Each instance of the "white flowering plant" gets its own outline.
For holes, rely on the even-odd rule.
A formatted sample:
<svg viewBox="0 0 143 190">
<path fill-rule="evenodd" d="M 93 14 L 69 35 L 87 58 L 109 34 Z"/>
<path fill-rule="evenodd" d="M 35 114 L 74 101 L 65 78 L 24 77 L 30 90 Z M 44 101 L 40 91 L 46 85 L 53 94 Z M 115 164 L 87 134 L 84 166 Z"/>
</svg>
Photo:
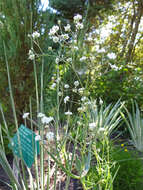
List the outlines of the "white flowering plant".
<svg viewBox="0 0 143 190">
<path fill-rule="evenodd" d="M 25 125 L 30 126 L 32 130 L 35 129 L 36 134 L 35 141 L 39 142 L 40 150 L 40 156 L 35 158 L 34 166 L 36 179 L 32 176 L 32 171 L 28 168 L 22 168 L 23 172 L 19 174 L 21 179 L 20 183 L 13 173 L 4 154 L 4 147 L 0 147 L 0 163 L 7 166 L 4 168 L 9 172 L 9 176 L 12 182 L 12 185 L 21 190 L 30 188 L 30 190 L 39 189 L 43 190 L 52 188 L 57 189 L 60 180 L 59 176 L 65 174 L 67 179 L 65 190 L 68 189 L 70 178 L 78 179 L 86 190 L 86 177 L 90 170 L 92 161 L 96 161 L 97 163 L 99 179 L 97 185 L 102 180 L 103 176 L 107 181 L 107 188 L 109 187 L 112 176 L 110 168 L 107 174 L 104 170 L 105 166 L 108 168 L 113 167 L 110 165 L 109 154 L 110 154 L 109 147 L 109 137 L 113 130 L 118 127 L 121 120 L 119 114 L 122 107 L 118 101 L 114 106 L 110 105 L 104 108 L 104 102 L 100 101 L 98 106 L 95 101 L 91 101 L 89 89 L 90 80 L 94 74 L 94 68 L 93 70 L 94 60 L 93 53 L 86 48 L 86 41 L 92 43 L 92 37 L 89 35 L 85 35 L 86 31 L 84 31 L 84 18 L 78 14 L 73 17 L 75 31 L 72 30 L 70 24 L 66 24 L 62 29 L 60 21 L 50 29 L 48 34 L 52 42 L 59 45 L 59 49 L 56 55 L 51 45 L 48 49 L 50 55 L 53 54 L 55 67 L 55 70 L 51 78 L 51 82 L 46 86 L 46 91 L 55 93 L 55 98 L 51 95 L 48 99 L 51 106 L 47 108 L 49 104 L 43 101 L 47 98 L 44 98 L 44 63 L 42 59 L 41 75 L 39 80 L 36 68 L 36 62 L 35 57 L 45 57 L 38 44 L 39 33 L 35 31 L 31 36 L 32 43 L 35 43 L 40 50 L 41 54 L 37 55 L 33 49 L 33 44 L 28 54 L 28 59 L 32 60 L 34 66 L 35 88 L 36 105 L 37 111 L 37 116 L 33 118 L 31 100 L 30 98 L 30 111 L 23 114 Z M 14 103 L 12 89 L 10 92 L 16 128 L 18 131 L 18 125 Z M 8 128 L 2 111 L 1 109 L 6 131 Z M 27 170 L 29 179 L 23 178 L 25 174 L 25 170 Z M 61 117 L 61 112 L 63 112 L 64 117 Z M 11 84 L 9 79 L 9 85 L 11 90 Z M 101 160 L 105 160 L 105 162 L 101 164 Z M 54 99 L 54 103 L 53 105 L 51 99 Z M 101 176 L 99 171 L 103 171 Z M 45 171 L 47 167 L 49 171 Z M 8 132 L 8 138 L 10 138 Z M 99 152 L 99 146 L 101 149 Z M 38 79 L 40 82 L 39 86 Z"/>
</svg>

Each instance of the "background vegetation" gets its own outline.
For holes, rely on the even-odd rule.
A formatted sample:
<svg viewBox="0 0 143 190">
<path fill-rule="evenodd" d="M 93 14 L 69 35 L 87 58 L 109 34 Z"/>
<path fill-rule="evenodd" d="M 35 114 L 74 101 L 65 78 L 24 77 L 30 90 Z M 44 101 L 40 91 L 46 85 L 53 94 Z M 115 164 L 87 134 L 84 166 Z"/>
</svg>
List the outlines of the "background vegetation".
<svg viewBox="0 0 143 190">
<path fill-rule="evenodd" d="M 7 148 L 2 148 L 9 143 L 9 135 L 13 134 L 20 124 L 24 122 L 28 127 L 33 125 L 30 119 L 34 120 L 34 127 L 39 125 L 38 129 L 42 139 L 43 144 L 45 122 L 48 125 L 52 120 L 55 136 L 55 147 L 51 147 L 47 150 L 47 154 L 56 162 L 55 177 L 59 167 L 67 174 L 66 184 L 66 190 L 70 182 L 70 178 L 79 179 L 84 189 L 114 189 L 136 189 L 141 181 L 142 174 L 141 169 L 142 162 L 136 158 L 136 154 L 132 154 L 132 148 L 129 153 L 127 147 L 122 151 L 113 139 L 127 126 L 129 130 L 126 139 L 129 147 L 128 137 L 132 139 L 131 146 L 142 152 L 142 132 L 143 86 L 142 87 L 143 78 L 143 1 L 139 0 L 71 0 L 49 0 L 49 6 L 44 10 L 42 6 L 41 0 L 1 0 L 0 5 L 0 105 L 1 112 L 0 121 L 0 132 L 2 147 L 0 144 L 1 154 L 0 164 L 5 165 L 5 155 L 2 151 L 5 149 L 7 155 Z M 42 147 L 40 157 L 41 166 L 40 171 L 40 177 L 37 181 L 38 188 L 44 189 L 44 147 Z M 49 116 L 55 116 L 48 124 L 46 115 L 41 116 L 41 122 L 37 115 L 40 112 L 44 113 Z M 22 114 L 30 110 L 33 114 L 28 121 Z M 9 87 L 7 75 L 9 67 L 12 89 Z M 68 35 L 64 36 L 63 32 L 67 32 L 65 27 L 69 25 L 71 27 Z M 83 15 L 77 23 L 73 17 L 79 14 Z M 53 26 L 58 28 L 54 34 L 50 35 L 51 29 Z M 15 177 L 10 169 L 10 174 L 18 186 L 22 185 L 17 183 Z M 72 160 L 70 157 L 71 151 L 69 146 L 73 146 L 73 153 Z M 9 97 L 13 93 L 15 106 L 12 102 Z M 63 136 L 60 143 L 58 137 L 60 132 Z M 132 106 L 131 100 L 136 100 L 135 107 Z M 33 37 L 34 32 L 38 33 L 38 39 Z M 58 43 L 54 43 L 54 37 L 58 37 Z M 56 176 L 54 179 L 54 189 L 56 189 Z M 34 58 L 30 59 L 30 50 L 33 54 Z M 48 156 L 48 166 L 50 171 L 50 160 Z M 27 183 L 25 179 L 23 187 L 27 187 Z M 123 172 L 125 166 L 128 172 Z M 47 125 L 49 131 L 51 126 Z M 122 188 L 120 183 L 124 184 Z M 130 161 L 133 156 L 134 160 Z M 75 152 L 78 148 L 79 152 Z M 15 122 L 13 118 L 14 113 Z M 72 119 L 69 117 L 73 115 Z"/>
</svg>

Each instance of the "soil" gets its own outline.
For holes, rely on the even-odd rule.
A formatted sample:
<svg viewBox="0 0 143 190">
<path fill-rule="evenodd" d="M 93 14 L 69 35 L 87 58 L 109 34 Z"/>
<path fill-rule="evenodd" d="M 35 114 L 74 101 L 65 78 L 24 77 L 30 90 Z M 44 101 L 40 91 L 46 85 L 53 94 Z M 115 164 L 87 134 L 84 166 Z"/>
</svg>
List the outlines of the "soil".
<svg viewBox="0 0 143 190">
<path fill-rule="evenodd" d="M 8 185 L 4 184 L 6 183 L 10 184 L 10 181 L 7 175 L 1 166 L 0 164 L 0 190 L 11 190 L 11 189 Z M 7 158 L 10 165 L 12 168 L 13 160 L 13 156 L 11 155 L 7 155 Z"/>
<path fill-rule="evenodd" d="M 1 166 L 0 164 L 0 190 L 11 190 L 11 188 L 6 184 L 5 183 L 11 184 L 10 183 L 10 181 L 7 175 Z M 83 189 L 79 181 L 80 180 L 72 179 L 71 178 L 70 183 L 68 189 L 69 190 L 83 190 Z M 13 156 L 11 155 L 7 155 L 7 158 L 10 165 L 12 168 L 13 160 Z M 64 181 L 60 182 L 60 189 L 63 190 L 65 189 L 65 180 L 67 179 L 63 180 Z"/>
</svg>

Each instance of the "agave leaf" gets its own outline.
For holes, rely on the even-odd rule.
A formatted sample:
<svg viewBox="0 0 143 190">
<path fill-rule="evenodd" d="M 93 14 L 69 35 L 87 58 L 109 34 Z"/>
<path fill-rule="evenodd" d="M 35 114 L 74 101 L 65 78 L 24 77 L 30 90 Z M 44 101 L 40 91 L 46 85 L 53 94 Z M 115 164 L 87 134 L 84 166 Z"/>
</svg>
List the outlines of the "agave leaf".
<svg viewBox="0 0 143 190">
<path fill-rule="evenodd" d="M 89 150 L 87 158 L 86 157 L 84 168 L 81 174 L 81 178 L 85 177 L 87 174 L 90 168 L 91 156 L 91 147 L 90 150 Z"/>
<path fill-rule="evenodd" d="M 143 150 L 143 125 L 141 115 L 137 102 L 132 103 L 132 113 L 133 114 L 129 113 L 128 109 L 124 106 L 128 118 L 124 117 L 126 116 L 121 112 L 121 116 L 122 116 L 125 122 L 126 123 L 130 133 L 130 135 L 132 139 L 134 145 L 138 150 L 142 152 Z"/>
</svg>

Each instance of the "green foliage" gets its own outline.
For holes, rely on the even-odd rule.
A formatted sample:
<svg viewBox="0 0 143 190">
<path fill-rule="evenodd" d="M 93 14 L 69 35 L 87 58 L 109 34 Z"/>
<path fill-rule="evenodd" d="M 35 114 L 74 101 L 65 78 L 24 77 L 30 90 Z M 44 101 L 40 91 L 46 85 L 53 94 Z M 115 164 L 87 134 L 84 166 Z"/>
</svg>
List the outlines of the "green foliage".
<svg viewBox="0 0 143 190">
<path fill-rule="evenodd" d="M 142 103 L 143 99 L 141 95 L 143 89 L 141 83 L 142 83 L 140 79 L 137 79 L 138 75 L 134 73 L 134 74 L 131 75 L 130 72 L 133 72 L 130 70 L 129 72 L 128 68 L 126 68 L 119 71 L 114 71 L 116 70 L 111 69 L 106 73 L 99 76 L 96 75 L 94 79 L 94 76 L 91 84 L 89 87 L 90 93 L 91 91 L 91 96 L 95 98 L 100 97 L 101 97 L 107 102 L 114 102 L 118 100 L 120 98 L 129 102 L 132 99 L 136 99 L 142 107 Z M 107 96 L 108 93 L 111 96 Z"/>
<path fill-rule="evenodd" d="M 111 155 L 113 160 L 117 162 L 117 166 L 119 166 L 119 169 L 117 174 L 113 183 L 113 186 L 115 190 L 142 190 L 143 188 L 142 174 L 143 166 L 142 159 L 141 161 L 136 153 L 135 155 L 135 152 L 131 150 L 125 151 L 123 147 L 123 149 L 119 148 L 115 148 L 113 154 Z"/>
<path fill-rule="evenodd" d="M 118 168 L 119 167 L 115 166 L 114 160 L 112 160 L 110 156 L 112 151 L 113 146 L 106 138 L 102 140 L 103 141 L 93 143 L 93 147 L 92 148 L 93 154 L 91 166 L 89 171 L 85 178 L 83 179 L 82 180 L 83 185 L 87 188 L 84 189 L 91 189 L 96 190 L 94 189 L 100 190 L 104 190 L 108 189 L 113 190 L 113 182 L 117 172 L 118 172 Z"/>
<path fill-rule="evenodd" d="M 8 135 L 7 137 L 7 133 L 4 129 L 4 126 L 1 126 L 2 134 L 1 134 L 3 137 L 3 141 L 5 149 L 5 153 L 7 154 L 11 153 L 11 151 L 8 146 L 9 142 Z M 9 126 L 9 135 L 12 136 L 15 130 L 15 126 L 13 125 L 14 126 Z"/>
<path fill-rule="evenodd" d="M 0 63 L 1 67 L 0 68 L 1 82 L 0 89 L 1 93 L 0 96 L 0 100 L 7 109 L 7 115 L 10 115 L 11 114 L 10 103 L 8 100 L 9 93 L 9 89 L 7 79 L 4 51 L 3 41 L 6 46 L 6 54 L 8 61 L 13 91 L 16 109 L 17 114 L 19 123 L 23 123 L 22 122 L 21 116 L 24 111 L 28 109 L 29 99 L 30 95 L 35 99 L 35 90 L 33 76 L 33 64 L 31 60 L 28 60 L 28 53 L 31 48 L 31 39 L 27 36 L 36 31 L 41 34 L 40 38 L 38 39 L 42 48 L 46 51 L 48 48 L 48 44 L 50 44 L 49 40 L 45 40 L 45 36 L 47 36 L 48 27 L 47 22 L 50 26 L 54 21 L 54 15 L 48 11 L 48 10 L 44 12 L 39 8 L 41 0 L 19 1 L 8 1 L 10 0 L 2 1 L 0 3 L 0 8 L 1 12 L 0 19 L 1 26 L 0 43 Z M 38 77 L 40 78 L 41 62 L 41 57 L 36 57 L 36 62 L 37 72 L 39 73 Z M 45 71 L 51 70 L 50 59 L 45 58 Z M 35 53 L 41 53 L 38 47 L 34 44 L 33 48 Z M 7 116 L 7 121 L 8 119 L 10 123 L 14 123 L 9 118 L 9 116 Z M 45 80 L 45 84 L 48 80 L 48 76 Z"/>
<path fill-rule="evenodd" d="M 126 190 L 142 190 L 143 186 L 142 177 L 142 168 L 143 170 L 142 160 L 140 159 L 138 154 L 135 154 L 135 152 L 131 150 L 127 150 L 127 152 L 125 147 L 121 149 L 113 146 L 114 145 L 110 145 L 110 165 L 106 163 L 106 154 L 102 157 L 103 153 L 103 149 L 101 147 L 103 146 L 100 146 L 96 145 L 96 149 L 100 147 L 100 154 L 99 152 L 100 158 L 100 166 L 97 160 L 97 162 L 92 162 L 92 164 L 89 172 L 84 181 L 87 187 L 87 189 L 94 189 L 92 190 L 103 188 L 104 190 L 108 182 L 106 181 L 110 179 L 111 176 L 111 184 L 113 181 L 113 187 L 110 187 L 110 189 L 121 190 L 121 189 Z M 107 177 L 107 172 L 109 175 L 109 170 L 111 175 L 109 178 L 105 178 Z M 98 165 L 99 166 L 101 167 L 99 169 Z"/>
<path fill-rule="evenodd" d="M 57 10 L 58 12 L 59 10 L 59 13 L 68 18 L 72 19 L 75 13 L 79 13 L 82 14 L 85 9 L 84 2 L 85 4 L 85 1 L 77 0 L 71 1 L 73 0 L 60 1 L 62 0 L 50 0 L 49 2 L 51 7 Z"/>
<path fill-rule="evenodd" d="M 58 0 L 50 0 L 49 3 L 50 6 L 58 11 L 58 14 L 63 16 L 63 17 L 67 19 L 72 20 L 73 16 L 76 14 L 85 14 L 86 9 L 88 12 L 88 18 L 91 22 L 95 21 L 94 17 L 99 16 L 101 20 L 104 20 L 104 13 L 106 16 L 107 12 L 110 12 L 111 8 L 113 11 L 113 7 L 112 5 L 116 2 L 112 0 L 87 0 L 89 1 L 83 0 L 64 0 L 66 1 Z M 88 7 L 88 11 L 87 9 Z"/>
<path fill-rule="evenodd" d="M 130 135 L 131 136 L 133 145 L 138 149 L 136 150 L 143 152 L 143 121 L 141 113 L 137 103 L 136 102 L 132 102 L 132 114 L 128 111 L 126 107 L 125 108 L 127 114 L 126 118 L 125 115 L 122 113 L 121 113 L 127 125 Z"/>
</svg>

